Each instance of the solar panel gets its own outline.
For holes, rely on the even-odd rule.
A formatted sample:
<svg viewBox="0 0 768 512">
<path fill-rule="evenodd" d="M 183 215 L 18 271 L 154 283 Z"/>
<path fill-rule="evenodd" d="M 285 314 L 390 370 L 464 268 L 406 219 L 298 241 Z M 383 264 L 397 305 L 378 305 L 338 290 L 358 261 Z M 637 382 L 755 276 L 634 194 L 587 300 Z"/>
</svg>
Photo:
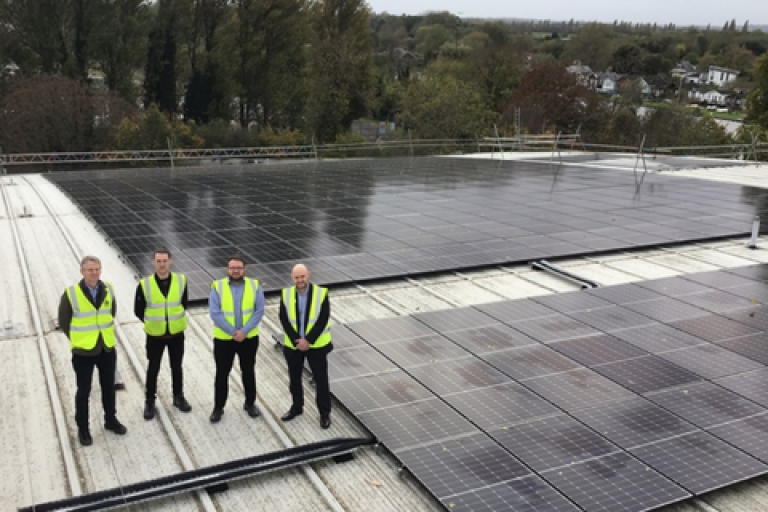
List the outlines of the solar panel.
<svg viewBox="0 0 768 512">
<path fill-rule="evenodd" d="M 512 510 L 520 512 L 575 512 L 582 510 L 565 498 L 544 480 L 537 476 L 529 476 L 491 486 L 478 488 L 474 490 L 444 498 L 441 501 L 448 510 L 469 510 L 477 512 L 496 512 L 500 510 Z"/>
<path fill-rule="evenodd" d="M 764 365 L 721 347 L 708 344 L 659 354 L 661 358 L 665 359 L 702 377 L 710 379 L 746 372 L 764 367 Z"/>
<path fill-rule="evenodd" d="M 486 431 L 501 427 L 513 425 L 539 417 L 552 415 L 558 413 L 558 409 L 523 386 L 512 382 L 444 395 L 444 400 L 478 427 Z"/>
<path fill-rule="evenodd" d="M 571 359 L 544 345 L 532 345 L 506 350 L 481 354 L 480 357 L 513 379 L 520 381 L 531 378 L 565 371 L 580 367 L 578 363 Z"/>
<path fill-rule="evenodd" d="M 766 409 L 736 394 L 710 382 L 701 382 L 693 385 L 676 388 L 661 392 L 648 394 L 646 398 L 701 428 L 706 428 L 766 412 Z"/>
<path fill-rule="evenodd" d="M 701 380 L 699 376 L 661 358 L 654 355 L 648 355 L 641 357 L 593 367 L 595 371 L 631 390 L 640 394 Z"/>
<path fill-rule="evenodd" d="M 107 225 L 135 224 L 147 228 L 107 232 L 126 255 L 146 254 L 160 245 L 169 245 L 172 233 L 202 233 L 223 237 L 223 247 L 238 249 L 240 244 L 250 244 L 248 257 L 262 263 L 292 262 L 297 259 L 324 259 L 349 282 L 446 270 L 634 247 L 747 233 L 766 191 L 734 185 L 657 174 L 637 188 L 632 174 L 595 168 L 561 166 L 556 168 L 529 161 L 500 161 L 422 157 L 283 164 L 276 168 L 216 166 L 183 170 L 137 169 L 54 173 L 45 176 L 74 198 L 95 221 Z M 194 288 L 204 289 L 227 261 L 197 261 L 197 255 L 187 254 L 210 275 Z M 268 249 L 253 246 L 255 238 L 238 236 L 248 230 L 279 244 Z M 280 286 L 277 280 L 266 279 L 272 291 Z M 407 248 L 424 250 L 421 256 Z"/>
<path fill-rule="evenodd" d="M 639 511 L 649 510 L 687 498 L 690 493 L 640 461 L 626 453 L 617 453 L 543 472 L 541 476 L 585 510 L 605 512 Z"/>
<path fill-rule="evenodd" d="M 619 447 L 580 422 L 569 416 L 559 415 L 490 431 L 489 434 L 498 442 L 518 458 L 538 472 L 569 465 L 594 458 L 622 451 Z"/>
<path fill-rule="evenodd" d="M 399 451 L 397 456 L 439 500 L 452 495 L 530 475 L 530 470 L 502 447 L 483 433 L 478 433 L 469 436 L 443 441 L 412 449 Z"/>
<path fill-rule="evenodd" d="M 768 473 L 768 466 L 752 457 L 709 434 L 702 432 L 697 432 L 634 449 L 630 452 L 694 494 L 700 494 L 760 475 Z"/>
<path fill-rule="evenodd" d="M 340 331 L 341 342 L 351 337 L 350 348 L 340 349 L 334 372 L 347 372 L 336 384 L 339 397 L 381 441 L 402 458 L 403 463 L 447 507 L 471 506 L 483 511 L 514 506 L 527 510 L 536 502 L 539 510 L 569 510 L 572 504 L 588 510 L 647 510 L 765 473 L 764 461 L 768 458 L 768 399 L 765 336 L 768 308 L 753 304 L 716 315 L 698 307 L 728 303 L 718 285 L 735 281 L 708 273 L 706 277 L 685 282 L 679 277 L 656 281 L 647 288 L 626 285 L 561 295 L 562 299 L 524 299 L 393 319 L 360 322 Z M 515 462 L 506 482 L 498 475 L 482 479 L 498 460 Z M 517 492 L 530 486 L 536 490 L 530 499 Z M 731 288 L 754 288 L 748 283 L 738 282 Z"/>
</svg>

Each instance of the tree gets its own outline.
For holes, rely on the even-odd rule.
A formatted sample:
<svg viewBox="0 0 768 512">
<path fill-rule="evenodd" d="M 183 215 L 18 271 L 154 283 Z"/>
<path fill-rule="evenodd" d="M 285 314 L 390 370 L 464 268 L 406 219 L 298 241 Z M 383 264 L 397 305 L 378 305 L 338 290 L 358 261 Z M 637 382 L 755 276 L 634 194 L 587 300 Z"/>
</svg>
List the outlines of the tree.
<svg viewBox="0 0 768 512">
<path fill-rule="evenodd" d="M 229 0 L 195 0 L 187 34 L 187 50 L 190 73 L 190 77 L 186 90 L 183 112 L 184 118 L 202 124 L 207 123 L 218 117 L 230 118 L 229 107 L 231 95 L 227 87 L 228 77 L 221 58 L 226 56 L 219 51 L 222 41 L 222 32 L 227 21 Z"/>
<path fill-rule="evenodd" d="M 153 25 L 149 33 L 149 44 L 146 61 L 144 86 L 145 94 L 144 102 L 145 106 L 156 104 L 162 112 L 175 113 L 178 109 L 178 100 L 177 91 L 178 69 L 177 59 L 179 26 L 182 13 L 182 0 L 157 0 L 157 14 Z"/>
<path fill-rule="evenodd" d="M 303 0 L 240 0 L 237 5 L 237 50 L 238 68 L 236 74 L 240 99 L 240 121 L 243 126 L 254 120 L 263 128 L 293 128 L 301 124 L 306 100 L 306 83 L 304 75 L 306 67 L 305 47 L 309 40 L 307 3 Z"/>
<path fill-rule="evenodd" d="M 757 61 L 753 71 L 753 77 L 755 86 L 748 96 L 747 103 L 747 111 L 746 122 L 754 123 L 768 131 L 768 52 L 760 57 Z"/>
<path fill-rule="evenodd" d="M 110 130 L 136 109 L 112 91 L 95 89 L 75 80 L 61 76 L 37 75 L 15 81 L 0 108 L 0 144 L 6 152 L 66 152 L 104 149 L 108 146 Z"/>
<path fill-rule="evenodd" d="M 561 63 L 551 62 L 534 66 L 522 78 L 518 90 L 513 94 L 504 114 L 505 121 L 510 122 L 514 108 L 522 108 L 522 121 L 529 133 L 538 133 L 550 129 L 574 132 L 582 122 L 591 122 L 599 110 L 601 101 L 597 94 L 581 83 L 576 75 L 569 73 Z"/>
<path fill-rule="evenodd" d="M 92 38 L 92 52 L 93 58 L 105 75 L 106 83 L 109 89 L 116 91 L 129 101 L 134 103 L 138 92 L 133 82 L 134 71 L 142 66 L 146 52 L 146 27 L 149 21 L 149 13 L 145 0 L 102 0 L 98 7 L 97 16 L 98 21 L 93 29 Z"/>
<path fill-rule="evenodd" d="M 591 23 L 583 26 L 567 46 L 563 54 L 563 59 L 569 62 L 578 60 L 596 70 L 601 70 L 606 68 L 610 62 L 613 53 L 615 33 L 611 28 L 605 25 L 596 23 Z"/>
<path fill-rule="evenodd" d="M 307 116 L 311 128 L 321 142 L 331 142 L 341 133 L 348 130 L 351 121 L 365 114 L 373 76 L 372 41 L 369 25 L 369 13 L 367 5 L 363 0 L 318 0 L 311 5 L 313 36 L 309 52 L 308 77 L 308 99 Z"/>
<path fill-rule="evenodd" d="M 472 138 L 489 133 L 496 116 L 486 103 L 483 92 L 474 83 L 462 81 L 449 74 L 428 74 L 426 79 L 410 83 L 402 99 L 401 119 L 406 127 L 412 130 L 413 136 L 419 138 Z"/>
<path fill-rule="evenodd" d="M 623 44 L 612 54 L 611 67 L 614 72 L 621 74 L 637 74 L 641 72 L 642 68 L 642 51 L 636 44 Z"/>
</svg>

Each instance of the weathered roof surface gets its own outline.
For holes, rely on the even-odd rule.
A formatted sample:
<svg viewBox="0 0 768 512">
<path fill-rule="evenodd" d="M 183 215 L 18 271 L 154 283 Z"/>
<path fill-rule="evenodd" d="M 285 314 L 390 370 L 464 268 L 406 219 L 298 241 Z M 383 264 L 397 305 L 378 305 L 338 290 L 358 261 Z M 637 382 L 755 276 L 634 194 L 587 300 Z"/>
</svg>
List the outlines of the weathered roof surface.
<svg viewBox="0 0 768 512">
<path fill-rule="evenodd" d="M 337 406 L 331 430 L 321 431 L 313 405 L 301 417 L 284 426 L 278 417 L 289 408 L 287 378 L 281 353 L 273 348 L 269 335 L 277 331 L 277 299 L 271 296 L 262 329 L 262 344 L 257 363 L 258 402 L 265 414 L 253 421 L 242 410 L 243 394 L 237 370 L 232 371 L 230 401 L 221 424 L 211 425 L 207 418 L 212 406 L 214 369 L 210 338 L 211 323 L 204 308 L 193 310 L 185 354 L 185 391 L 194 411 L 182 415 L 170 405 L 170 376 L 165 364 L 160 373 L 159 399 L 166 422 L 143 420 L 144 338 L 140 323 L 132 315 L 132 300 L 137 276 L 110 244 L 64 195 L 40 176 L 15 177 L 2 177 L 3 193 L 0 197 L 0 259 L 5 295 L 0 304 L 0 324 L 11 324 L 0 338 L 0 369 L 8 384 L 0 389 L 0 440 L 2 444 L 0 502 L 9 509 L 73 495 L 74 491 L 89 492 L 183 471 L 189 465 L 200 467 L 327 438 L 366 436 L 365 428 Z M 395 459 L 385 453 L 362 448 L 354 461 L 342 464 L 323 462 L 236 482 L 225 494 L 184 494 L 137 508 L 157 510 L 297 510 L 438 510 L 442 508 L 410 477 L 400 477 Z M 88 253 L 102 257 L 105 278 L 117 286 L 120 330 L 119 365 L 127 390 L 118 393 L 118 415 L 130 430 L 124 438 L 103 431 L 97 390 L 91 398 L 93 446 L 84 449 L 77 442 L 73 419 L 74 385 L 68 342 L 54 327 L 57 303 L 64 287 L 79 279 L 77 256 Z M 423 279 L 399 279 L 364 286 L 349 285 L 332 290 L 334 322 L 343 323 L 574 290 L 576 285 L 522 266 L 502 266 L 470 272 L 451 272 Z M 745 239 L 730 240 L 559 261 L 559 266 L 605 285 L 768 262 L 768 239 L 762 238 L 759 250 L 750 250 Z M 707 495 L 706 502 L 722 511 L 768 510 L 764 477 Z M 766 166 L 675 171 L 693 176 L 765 187 Z M 692 501 L 664 509 L 683 512 L 699 510 Z M 46 359 L 50 361 L 51 374 L 45 375 Z M 16 236 L 20 242 L 20 253 L 15 252 Z M 27 272 L 32 294 L 25 286 Z M 32 217 L 22 217 L 25 207 Z"/>
</svg>

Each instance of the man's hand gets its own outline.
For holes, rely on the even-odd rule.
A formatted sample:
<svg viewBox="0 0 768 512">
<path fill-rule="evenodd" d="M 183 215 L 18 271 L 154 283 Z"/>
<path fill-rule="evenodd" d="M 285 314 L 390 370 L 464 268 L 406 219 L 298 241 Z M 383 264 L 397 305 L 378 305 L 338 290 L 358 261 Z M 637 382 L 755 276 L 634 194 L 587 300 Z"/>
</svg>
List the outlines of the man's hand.
<svg viewBox="0 0 768 512">
<path fill-rule="evenodd" d="M 243 341 L 246 337 L 244 333 L 240 330 L 236 330 L 233 336 L 234 340 L 235 341 L 239 343 Z"/>
<path fill-rule="evenodd" d="M 297 349 L 303 352 L 304 352 L 310 349 L 310 346 L 308 341 L 304 338 L 299 338 L 296 342 Z"/>
</svg>

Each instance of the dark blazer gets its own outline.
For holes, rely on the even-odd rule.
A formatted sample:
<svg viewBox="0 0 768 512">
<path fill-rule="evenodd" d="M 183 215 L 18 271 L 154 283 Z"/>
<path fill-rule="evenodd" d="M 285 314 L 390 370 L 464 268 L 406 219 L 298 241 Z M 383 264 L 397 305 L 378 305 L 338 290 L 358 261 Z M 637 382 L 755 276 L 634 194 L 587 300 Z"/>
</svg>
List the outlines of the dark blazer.
<svg viewBox="0 0 768 512">
<path fill-rule="evenodd" d="M 317 322 L 311 330 L 305 333 L 305 337 L 310 344 L 315 343 L 328 324 L 330 317 L 330 301 L 329 294 L 326 294 L 325 299 L 321 305 Z M 280 313 L 279 314 L 281 324 L 284 331 L 295 347 L 296 341 L 300 338 L 300 334 L 293 327 L 288 316 L 286 306 L 283 300 L 283 294 L 281 293 Z M 306 326 L 309 314 L 315 288 L 311 283 L 308 286 L 307 306 L 303 321 Z M 295 317 L 299 317 L 298 290 L 295 293 Z"/>
</svg>

